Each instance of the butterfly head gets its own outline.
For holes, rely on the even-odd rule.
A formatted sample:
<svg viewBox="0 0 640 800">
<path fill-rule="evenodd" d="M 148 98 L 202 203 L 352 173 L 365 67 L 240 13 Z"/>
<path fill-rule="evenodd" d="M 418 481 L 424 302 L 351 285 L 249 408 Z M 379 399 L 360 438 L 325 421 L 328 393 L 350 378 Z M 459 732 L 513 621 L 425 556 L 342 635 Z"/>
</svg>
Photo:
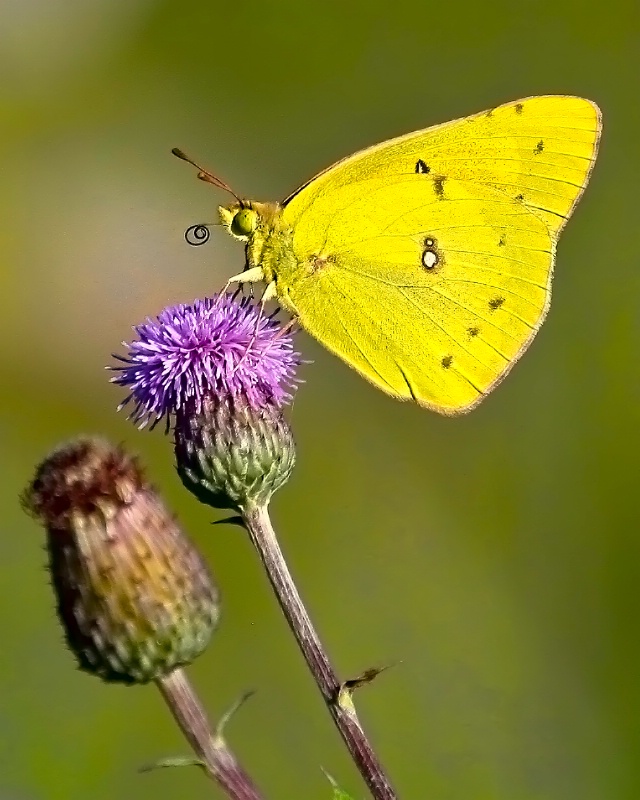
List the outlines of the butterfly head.
<svg viewBox="0 0 640 800">
<path fill-rule="evenodd" d="M 258 226 L 259 220 L 259 212 L 250 201 L 240 201 L 228 207 L 223 206 L 219 207 L 219 213 L 222 225 L 226 227 L 232 236 L 243 241 L 247 242 Z"/>
<path fill-rule="evenodd" d="M 229 206 L 220 206 L 218 210 L 221 222 L 233 237 L 245 242 L 256 244 L 268 237 L 270 232 L 280 231 L 283 227 L 281 206 L 275 203 L 266 203 L 244 200 L 240 200 Z"/>
</svg>

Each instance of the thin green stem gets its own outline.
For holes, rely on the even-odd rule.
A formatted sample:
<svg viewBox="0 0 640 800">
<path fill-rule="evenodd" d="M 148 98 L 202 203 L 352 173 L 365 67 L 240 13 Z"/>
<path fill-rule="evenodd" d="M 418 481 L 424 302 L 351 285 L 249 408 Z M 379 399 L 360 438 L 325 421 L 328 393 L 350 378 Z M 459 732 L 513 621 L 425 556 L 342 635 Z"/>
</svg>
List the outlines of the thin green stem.
<svg viewBox="0 0 640 800">
<path fill-rule="evenodd" d="M 270 520 L 266 506 L 246 508 L 243 514 L 243 519 L 252 541 L 258 552 L 283 612 L 335 723 L 344 740 L 355 763 L 375 800 L 397 800 L 397 796 L 361 726 L 349 692 L 344 690 L 308 615 L 286 563 Z"/>
<path fill-rule="evenodd" d="M 214 732 L 211 727 L 203 708 L 183 669 L 178 668 L 168 675 L 158 679 L 156 683 L 178 725 L 201 762 L 206 774 L 221 786 L 231 800 L 264 800 L 259 792 L 248 775 L 239 764 L 223 738 L 221 726 Z"/>
</svg>

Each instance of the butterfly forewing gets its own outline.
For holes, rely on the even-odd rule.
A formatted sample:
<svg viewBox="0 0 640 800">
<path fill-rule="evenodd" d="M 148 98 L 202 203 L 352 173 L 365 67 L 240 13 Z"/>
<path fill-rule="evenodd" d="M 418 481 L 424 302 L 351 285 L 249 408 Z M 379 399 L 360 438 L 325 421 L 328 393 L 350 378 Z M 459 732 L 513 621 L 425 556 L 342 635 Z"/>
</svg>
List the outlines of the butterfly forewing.
<svg viewBox="0 0 640 800">
<path fill-rule="evenodd" d="M 543 96 L 526 98 L 471 116 L 405 135 L 358 152 L 322 172 L 285 201 L 289 218 L 296 219 L 312 205 L 318 195 L 366 178 L 397 175 L 422 169 L 424 174 L 461 179 L 501 189 L 510 198 L 523 202 L 540 213 L 554 234 L 559 231 L 581 195 L 595 160 L 601 127 L 601 115 L 596 105 L 582 98 L 565 96 Z"/>
</svg>

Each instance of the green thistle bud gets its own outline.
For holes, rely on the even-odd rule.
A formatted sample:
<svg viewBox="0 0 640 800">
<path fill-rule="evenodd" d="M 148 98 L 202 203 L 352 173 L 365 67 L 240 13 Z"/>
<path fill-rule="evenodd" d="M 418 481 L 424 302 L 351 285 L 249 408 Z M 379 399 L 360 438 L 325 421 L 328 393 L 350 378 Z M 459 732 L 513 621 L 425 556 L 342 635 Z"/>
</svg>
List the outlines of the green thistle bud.
<svg viewBox="0 0 640 800">
<path fill-rule="evenodd" d="M 145 477 L 136 460 L 122 450 L 99 438 L 78 439 L 54 451 L 41 463 L 23 497 L 25 507 L 45 526 L 52 584 L 57 598 L 57 610 L 69 646 L 82 669 L 107 681 L 142 684 L 158 678 L 195 659 L 206 647 L 219 616 L 218 593 L 205 563 Z"/>
<path fill-rule="evenodd" d="M 241 397 L 236 398 L 212 395 L 202 402 L 200 410 L 176 414 L 175 445 L 177 471 L 183 483 L 200 501 L 218 508 L 233 508 L 241 511 L 251 506 L 266 505 L 271 497 L 288 479 L 295 463 L 295 447 L 290 429 L 279 407 L 271 402 L 258 407 Z"/>
</svg>

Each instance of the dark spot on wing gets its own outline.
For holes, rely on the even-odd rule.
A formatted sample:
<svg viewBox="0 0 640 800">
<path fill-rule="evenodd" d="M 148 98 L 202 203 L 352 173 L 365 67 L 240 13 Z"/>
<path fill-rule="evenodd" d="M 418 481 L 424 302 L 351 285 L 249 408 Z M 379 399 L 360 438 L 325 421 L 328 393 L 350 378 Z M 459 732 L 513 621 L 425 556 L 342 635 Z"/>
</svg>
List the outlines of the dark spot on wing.
<svg viewBox="0 0 640 800">
<path fill-rule="evenodd" d="M 524 201 L 524 195 L 522 194 L 518 194 L 515 198 L 515 200 L 520 201 Z"/>
<path fill-rule="evenodd" d="M 540 140 L 537 144 L 534 150 L 534 154 L 539 154 L 543 152 L 544 148 L 544 141 Z"/>
<path fill-rule="evenodd" d="M 502 297 L 498 297 L 489 301 L 489 306 L 491 310 L 495 310 L 499 308 L 504 304 L 505 300 L 506 299 Z"/>
<path fill-rule="evenodd" d="M 451 366 L 453 362 L 453 357 L 450 355 L 446 355 L 448 356 L 443 357 L 441 361 L 442 367 L 446 369 L 450 367 Z"/>
<path fill-rule="evenodd" d="M 447 177 L 443 176 L 435 176 L 433 180 L 434 184 L 434 189 L 436 196 L 440 199 L 444 199 L 444 183 Z"/>
<path fill-rule="evenodd" d="M 524 107 L 522 103 L 517 103 L 514 108 L 515 108 L 515 112 L 518 114 L 522 114 L 523 113 L 523 109 Z"/>
<path fill-rule="evenodd" d="M 467 329 L 467 331 L 470 337 L 476 337 L 480 333 L 480 329 L 477 327 L 472 327 Z"/>
<path fill-rule="evenodd" d="M 420 158 L 416 163 L 415 168 L 415 172 L 421 174 L 428 174 L 430 171 L 430 167 Z"/>
<path fill-rule="evenodd" d="M 506 245 L 506 235 L 503 234 L 500 238 L 500 239 L 497 245 L 501 247 Z"/>
<path fill-rule="evenodd" d="M 435 238 L 429 236 L 424 239 L 424 249 L 421 256 L 421 262 L 423 267 L 429 271 L 433 270 L 439 265 L 441 260 L 439 252 L 437 248 L 437 242 Z"/>
</svg>

